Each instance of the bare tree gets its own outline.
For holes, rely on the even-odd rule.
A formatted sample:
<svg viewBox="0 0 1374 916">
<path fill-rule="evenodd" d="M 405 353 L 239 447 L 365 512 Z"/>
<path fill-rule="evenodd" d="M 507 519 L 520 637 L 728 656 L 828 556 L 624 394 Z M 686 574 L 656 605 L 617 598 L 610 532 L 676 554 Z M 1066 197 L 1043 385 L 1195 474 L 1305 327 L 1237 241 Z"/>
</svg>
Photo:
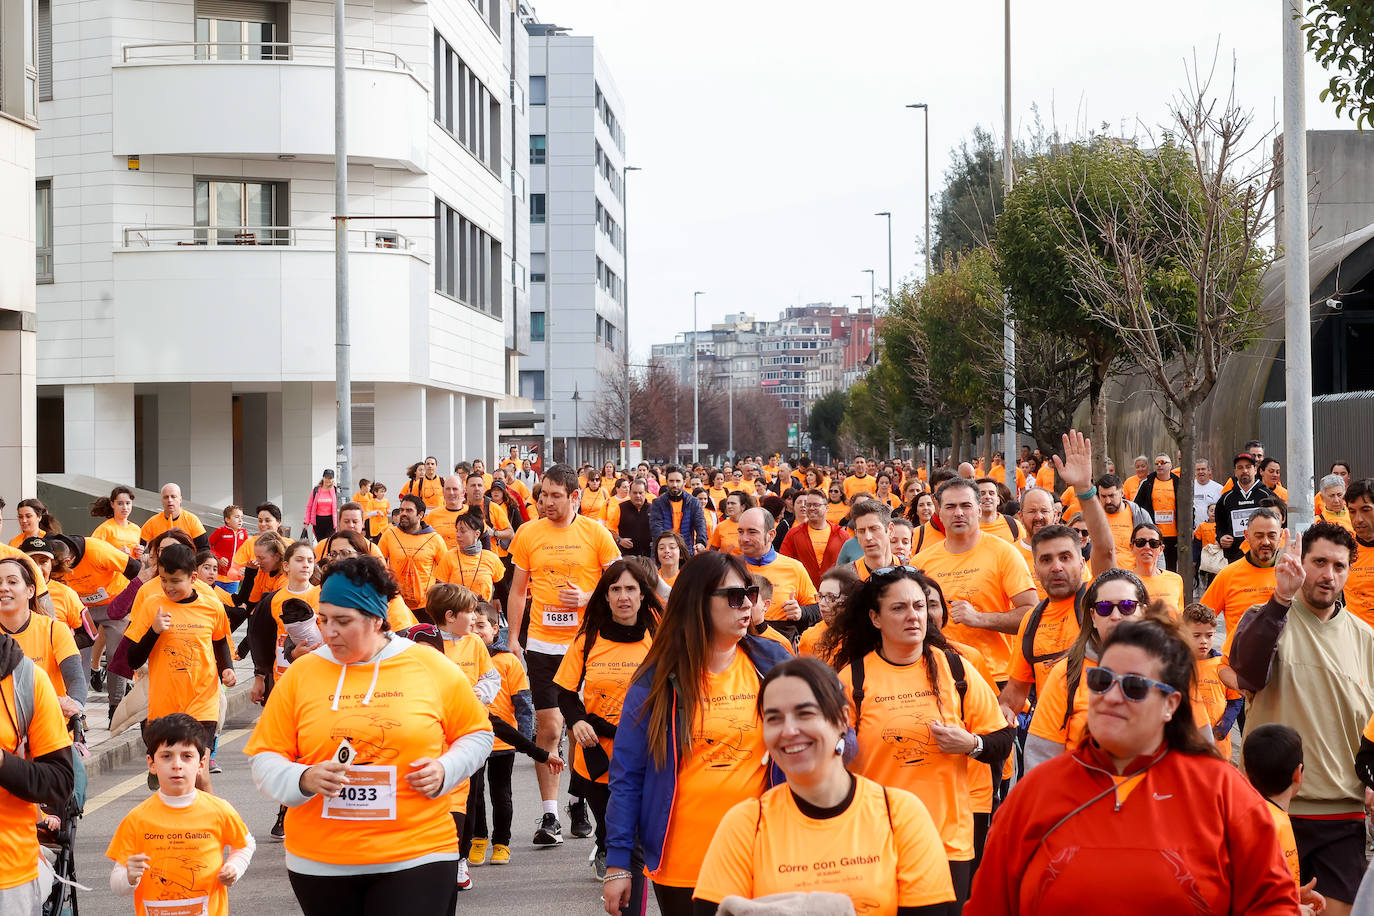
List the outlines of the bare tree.
<svg viewBox="0 0 1374 916">
<path fill-rule="evenodd" d="M 1268 204 L 1281 176 L 1268 136 L 1248 137 L 1254 116 L 1237 104 L 1233 89 L 1223 101 L 1211 95 L 1211 75 L 1203 79 L 1195 68 L 1171 109 L 1173 123 L 1153 152 L 1122 148 L 1123 166 L 1113 172 L 1124 193 L 1105 196 L 1083 195 L 1062 239 L 1079 288 L 1094 317 L 1121 333 L 1127 357 L 1153 384 L 1152 394 L 1183 459 L 1175 511 L 1180 540 L 1186 545 L 1193 529 L 1192 475 L 1195 456 L 1197 410 L 1212 391 L 1225 363 L 1259 337 L 1266 322 L 1262 311 L 1260 281 L 1274 254 L 1261 243 L 1273 220 Z M 1191 550 L 1180 549 L 1180 572 L 1188 583 L 1192 576 Z"/>
</svg>

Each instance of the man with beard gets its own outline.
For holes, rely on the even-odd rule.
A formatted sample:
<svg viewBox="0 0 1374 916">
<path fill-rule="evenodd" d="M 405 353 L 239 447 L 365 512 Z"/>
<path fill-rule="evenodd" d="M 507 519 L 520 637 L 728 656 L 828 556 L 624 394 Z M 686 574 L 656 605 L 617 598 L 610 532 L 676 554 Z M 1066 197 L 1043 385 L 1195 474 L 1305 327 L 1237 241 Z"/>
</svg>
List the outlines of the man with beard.
<svg viewBox="0 0 1374 916">
<path fill-rule="evenodd" d="M 635 480 L 630 487 L 630 497 L 618 506 L 615 515 L 616 529 L 613 533 L 622 555 L 648 557 L 651 543 L 650 504 L 647 498 L 647 486 L 643 480 Z"/>
<path fill-rule="evenodd" d="M 1111 473 L 1101 476 L 1096 483 L 1096 492 L 1106 513 L 1115 547 L 1116 563 L 1120 568 L 1134 570 L 1135 561 L 1130 549 L 1131 536 L 1137 525 L 1151 522 L 1150 518 L 1141 507 L 1124 498 L 1120 479 Z"/>
<path fill-rule="evenodd" d="M 1275 588 L 1275 565 L 1282 533 L 1282 521 L 1276 509 L 1259 507 L 1251 516 L 1244 537 L 1249 546 L 1249 551 L 1222 569 L 1217 575 L 1203 596 L 1200 602 L 1225 619 L 1226 646 L 1230 644 L 1242 616 L 1250 608 L 1266 601 Z"/>
<path fill-rule="evenodd" d="M 1274 494 L 1258 481 L 1256 459 L 1248 450 L 1236 455 L 1233 461 L 1233 478 L 1235 485 L 1224 492 L 1216 504 L 1216 530 L 1217 540 L 1228 560 L 1233 562 L 1241 558 L 1241 543 L 1245 536 L 1247 524 L 1261 504 L 1262 499 L 1273 498 Z"/>
<path fill-rule="evenodd" d="M 1345 501 L 1358 546 L 1344 590 L 1346 606 L 1353 614 L 1374 628 L 1374 479 L 1365 478 L 1350 481 L 1346 490 Z"/>
<path fill-rule="evenodd" d="M 698 550 L 706 549 L 708 539 L 704 513 L 700 503 L 693 495 L 683 492 L 686 476 L 682 466 L 670 465 L 665 476 L 666 487 L 650 505 L 650 516 L 651 540 L 656 540 L 659 534 L 665 531 L 677 532 L 687 545 L 687 552 L 690 557 Z"/>
</svg>

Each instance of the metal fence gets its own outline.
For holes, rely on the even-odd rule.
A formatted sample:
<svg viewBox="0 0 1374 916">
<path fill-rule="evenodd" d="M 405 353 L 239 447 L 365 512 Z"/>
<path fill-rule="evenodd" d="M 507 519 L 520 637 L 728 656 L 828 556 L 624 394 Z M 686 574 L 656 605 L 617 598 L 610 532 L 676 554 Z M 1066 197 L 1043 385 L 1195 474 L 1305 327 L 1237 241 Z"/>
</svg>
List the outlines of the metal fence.
<svg viewBox="0 0 1374 916">
<path fill-rule="evenodd" d="M 1318 482 L 1334 461 L 1351 461 L 1352 477 L 1374 476 L 1374 390 L 1313 397 L 1314 447 L 1314 467 Z M 1260 405 L 1260 438 L 1266 447 L 1266 455 L 1278 458 L 1287 472 L 1287 454 L 1286 402 L 1267 402 Z"/>
</svg>

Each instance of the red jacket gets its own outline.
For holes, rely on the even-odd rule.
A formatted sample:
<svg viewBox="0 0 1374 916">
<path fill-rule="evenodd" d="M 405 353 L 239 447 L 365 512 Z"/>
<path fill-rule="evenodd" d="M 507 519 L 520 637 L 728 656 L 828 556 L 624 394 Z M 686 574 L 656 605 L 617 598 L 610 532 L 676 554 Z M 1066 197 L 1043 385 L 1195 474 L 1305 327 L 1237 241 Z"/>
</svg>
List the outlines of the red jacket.
<svg viewBox="0 0 1374 916">
<path fill-rule="evenodd" d="M 807 523 L 793 525 L 788 531 L 778 552 L 783 555 L 797 560 L 805 566 L 814 586 L 819 587 L 821 576 L 834 565 L 842 548 L 848 537 L 839 526 L 833 523 L 828 523 L 830 530 L 821 565 L 817 564 L 815 552 L 810 536 Z"/>
<path fill-rule="evenodd" d="M 1235 769 L 1216 757 L 1171 752 L 1136 759 L 1122 778 L 1089 737 L 1074 750 L 1034 768 L 1016 785 L 997 814 L 964 913 L 968 916 L 1030 916 L 1099 910 L 1116 914 L 1244 914 L 1248 916 L 1292 916 L 1297 910 L 1296 889 L 1265 801 Z"/>
</svg>

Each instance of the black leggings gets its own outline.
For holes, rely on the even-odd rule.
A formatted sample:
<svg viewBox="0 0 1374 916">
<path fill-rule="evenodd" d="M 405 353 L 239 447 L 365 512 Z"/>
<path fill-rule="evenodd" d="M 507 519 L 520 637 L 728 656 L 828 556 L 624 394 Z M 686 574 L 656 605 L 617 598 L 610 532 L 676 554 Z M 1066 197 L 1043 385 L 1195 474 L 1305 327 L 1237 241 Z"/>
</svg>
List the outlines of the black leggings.
<svg viewBox="0 0 1374 916">
<path fill-rule="evenodd" d="M 498 751 L 489 756 L 485 765 L 471 777 L 467 816 L 461 833 L 467 842 L 463 849 L 470 850 L 471 839 L 475 837 L 485 838 L 489 836 L 493 845 L 509 846 L 513 816 L 512 779 L 515 751 Z M 488 822 L 484 795 L 488 785 L 490 789 L 492 814 L 491 819 L 492 832 L 488 835 Z"/>
<path fill-rule="evenodd" d="M 394 872 L 336 876 L 317 876 L 288 872 L 290 883 L 304 916 L 390 916 L 397 911 L 397 901 L 405 900 L 405 913 L 415 916 L 453 916 L 457 901 L 457 861 L 452 860 L 425 864 Z"/>
<path fill-rule="evenodd" d="M 654 883 L 653 888 L 654 894 L 661 916 L 693 916 L 694 910 L 692 899 L 694 888 L 686 888 L 662 885 Z"/>
<path fill-rule="evenodd" d="M 331 536 L 335 533 L 335 521 L 333 515 L 321 515 L 314 518 L 313 523 L 313 529 L 317 541 L 324 540 Z"/>
</svg>

